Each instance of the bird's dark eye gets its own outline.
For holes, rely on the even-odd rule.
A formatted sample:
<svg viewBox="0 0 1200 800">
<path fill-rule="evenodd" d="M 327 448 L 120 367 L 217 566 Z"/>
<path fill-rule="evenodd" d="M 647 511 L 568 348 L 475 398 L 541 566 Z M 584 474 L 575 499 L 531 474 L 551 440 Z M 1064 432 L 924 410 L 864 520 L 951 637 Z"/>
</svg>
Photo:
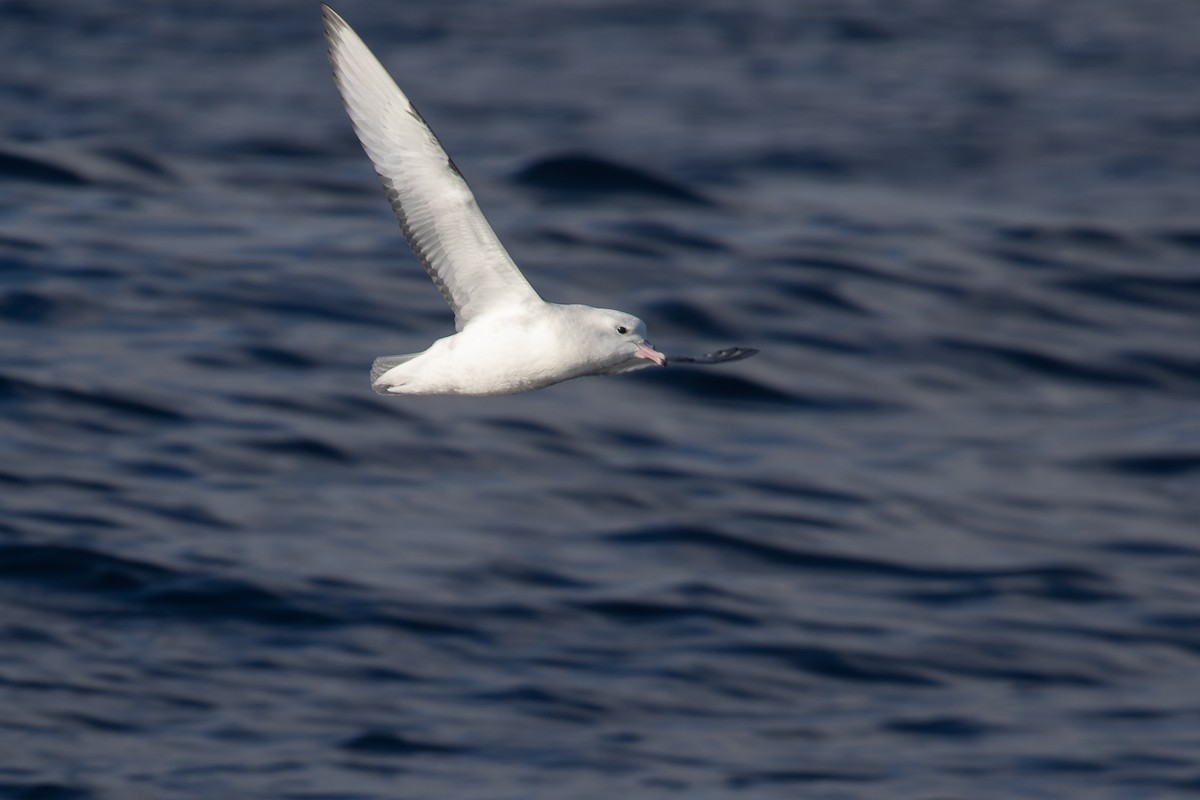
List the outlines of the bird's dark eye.
<svg viewBox="0 0 1200 800">
<path fill-rule="evenodd" d="M 617 327 L 616 329 L 618 333 L 623 335 L 628 333 L 628 328 L 622 325 Z"/>
</svg>

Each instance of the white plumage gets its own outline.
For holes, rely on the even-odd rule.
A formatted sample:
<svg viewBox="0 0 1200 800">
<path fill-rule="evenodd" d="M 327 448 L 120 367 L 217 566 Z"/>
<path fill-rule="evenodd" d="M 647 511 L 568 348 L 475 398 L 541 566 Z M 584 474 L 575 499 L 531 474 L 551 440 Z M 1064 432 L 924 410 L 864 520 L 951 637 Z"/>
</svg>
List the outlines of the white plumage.
<svg viewBox="0 0 1200 800">
<path fill-rule="evenodd" d="M 349 25 L 328 6 L 323 6 L 327 44 L 336 82 L 357 135 L 380 176 L 407 241 L 455 314 L 457 333 L 439 340 L 421 353 L 377 358 L 371 373 L 372 386 L 381 394 L 499 395 L 533 390 L 575 377 L 618 373 L 656 364 L 666 366 L 667 358 L 645 341 L 645 323 L 631 315 L 612 310 L 544 302 L 520 272 L 483 215 L 469 187 L 420 114 Z M 730 360 L 755 352 L 741 349 L 736 356 L 708 360 Z"/>
</svg>

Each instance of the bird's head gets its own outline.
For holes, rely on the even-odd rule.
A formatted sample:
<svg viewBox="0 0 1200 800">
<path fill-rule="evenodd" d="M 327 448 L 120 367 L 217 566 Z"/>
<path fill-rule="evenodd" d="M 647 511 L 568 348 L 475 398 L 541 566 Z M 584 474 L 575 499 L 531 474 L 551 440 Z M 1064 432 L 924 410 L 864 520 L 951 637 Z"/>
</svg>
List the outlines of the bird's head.
<svg viewBox="0 0 1200 800">
<path fill-rule="evenodd" d="M 666 356 L 655 349 L 646 339 L 646 324 L 635 316 L 616 310 L 576 306 L 579 338 L 580 343 L 586 352 L 592 374 L 612 374 L 654 365 L 665 366 L 667 362 Z"/>
</svg>

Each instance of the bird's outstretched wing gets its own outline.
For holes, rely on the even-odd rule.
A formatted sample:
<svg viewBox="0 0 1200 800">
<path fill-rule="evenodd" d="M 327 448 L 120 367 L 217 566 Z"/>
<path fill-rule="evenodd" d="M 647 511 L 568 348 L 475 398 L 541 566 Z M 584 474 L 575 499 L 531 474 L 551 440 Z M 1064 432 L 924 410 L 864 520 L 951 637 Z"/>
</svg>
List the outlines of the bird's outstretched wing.
<svg viewBox="0 0 1200 800">
<path fill-rule="evenodd" d="M 330 7 L 322 5 L 329 56 L 338 88 L 359 140 L 379 174 L 408 243 L 455 314 L 459 331 L 472 319 L 497 308 L 542 302 L 509 256 L 482 213 L 467 184 L 422 117 L 352 28 Z"/>
</svg>

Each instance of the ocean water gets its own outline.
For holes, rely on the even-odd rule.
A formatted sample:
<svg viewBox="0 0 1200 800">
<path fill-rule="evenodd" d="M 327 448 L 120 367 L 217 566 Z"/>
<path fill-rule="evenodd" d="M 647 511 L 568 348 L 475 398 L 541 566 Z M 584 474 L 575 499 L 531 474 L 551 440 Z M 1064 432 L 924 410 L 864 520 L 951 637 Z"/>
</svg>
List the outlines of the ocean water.
<svg viewBox="0 0 1200 800">
<path fill-rule="evenodd" d="M 620 308 L 644 317 L 656 346 L 682 354 L 738 344 L 762 349 L 755 359 L 707 369 L 649 370 L 500 399 L 378 398 L 366 383 L 373 356 L 416 350 L 452 330 L 450 314 L 408 250 L 330 81 L 316 2 L 10 0 L 0 4 L 0 763 L 0 797 L 29 799 L 724 798 L 1173 798 L 1200 794 L 1200 121 L 1200 17 L 1192 0 L 817 2 L 343 2 L 338 6 L 422 108 L 534 286 L 548 299 Z"/>
</svg>

